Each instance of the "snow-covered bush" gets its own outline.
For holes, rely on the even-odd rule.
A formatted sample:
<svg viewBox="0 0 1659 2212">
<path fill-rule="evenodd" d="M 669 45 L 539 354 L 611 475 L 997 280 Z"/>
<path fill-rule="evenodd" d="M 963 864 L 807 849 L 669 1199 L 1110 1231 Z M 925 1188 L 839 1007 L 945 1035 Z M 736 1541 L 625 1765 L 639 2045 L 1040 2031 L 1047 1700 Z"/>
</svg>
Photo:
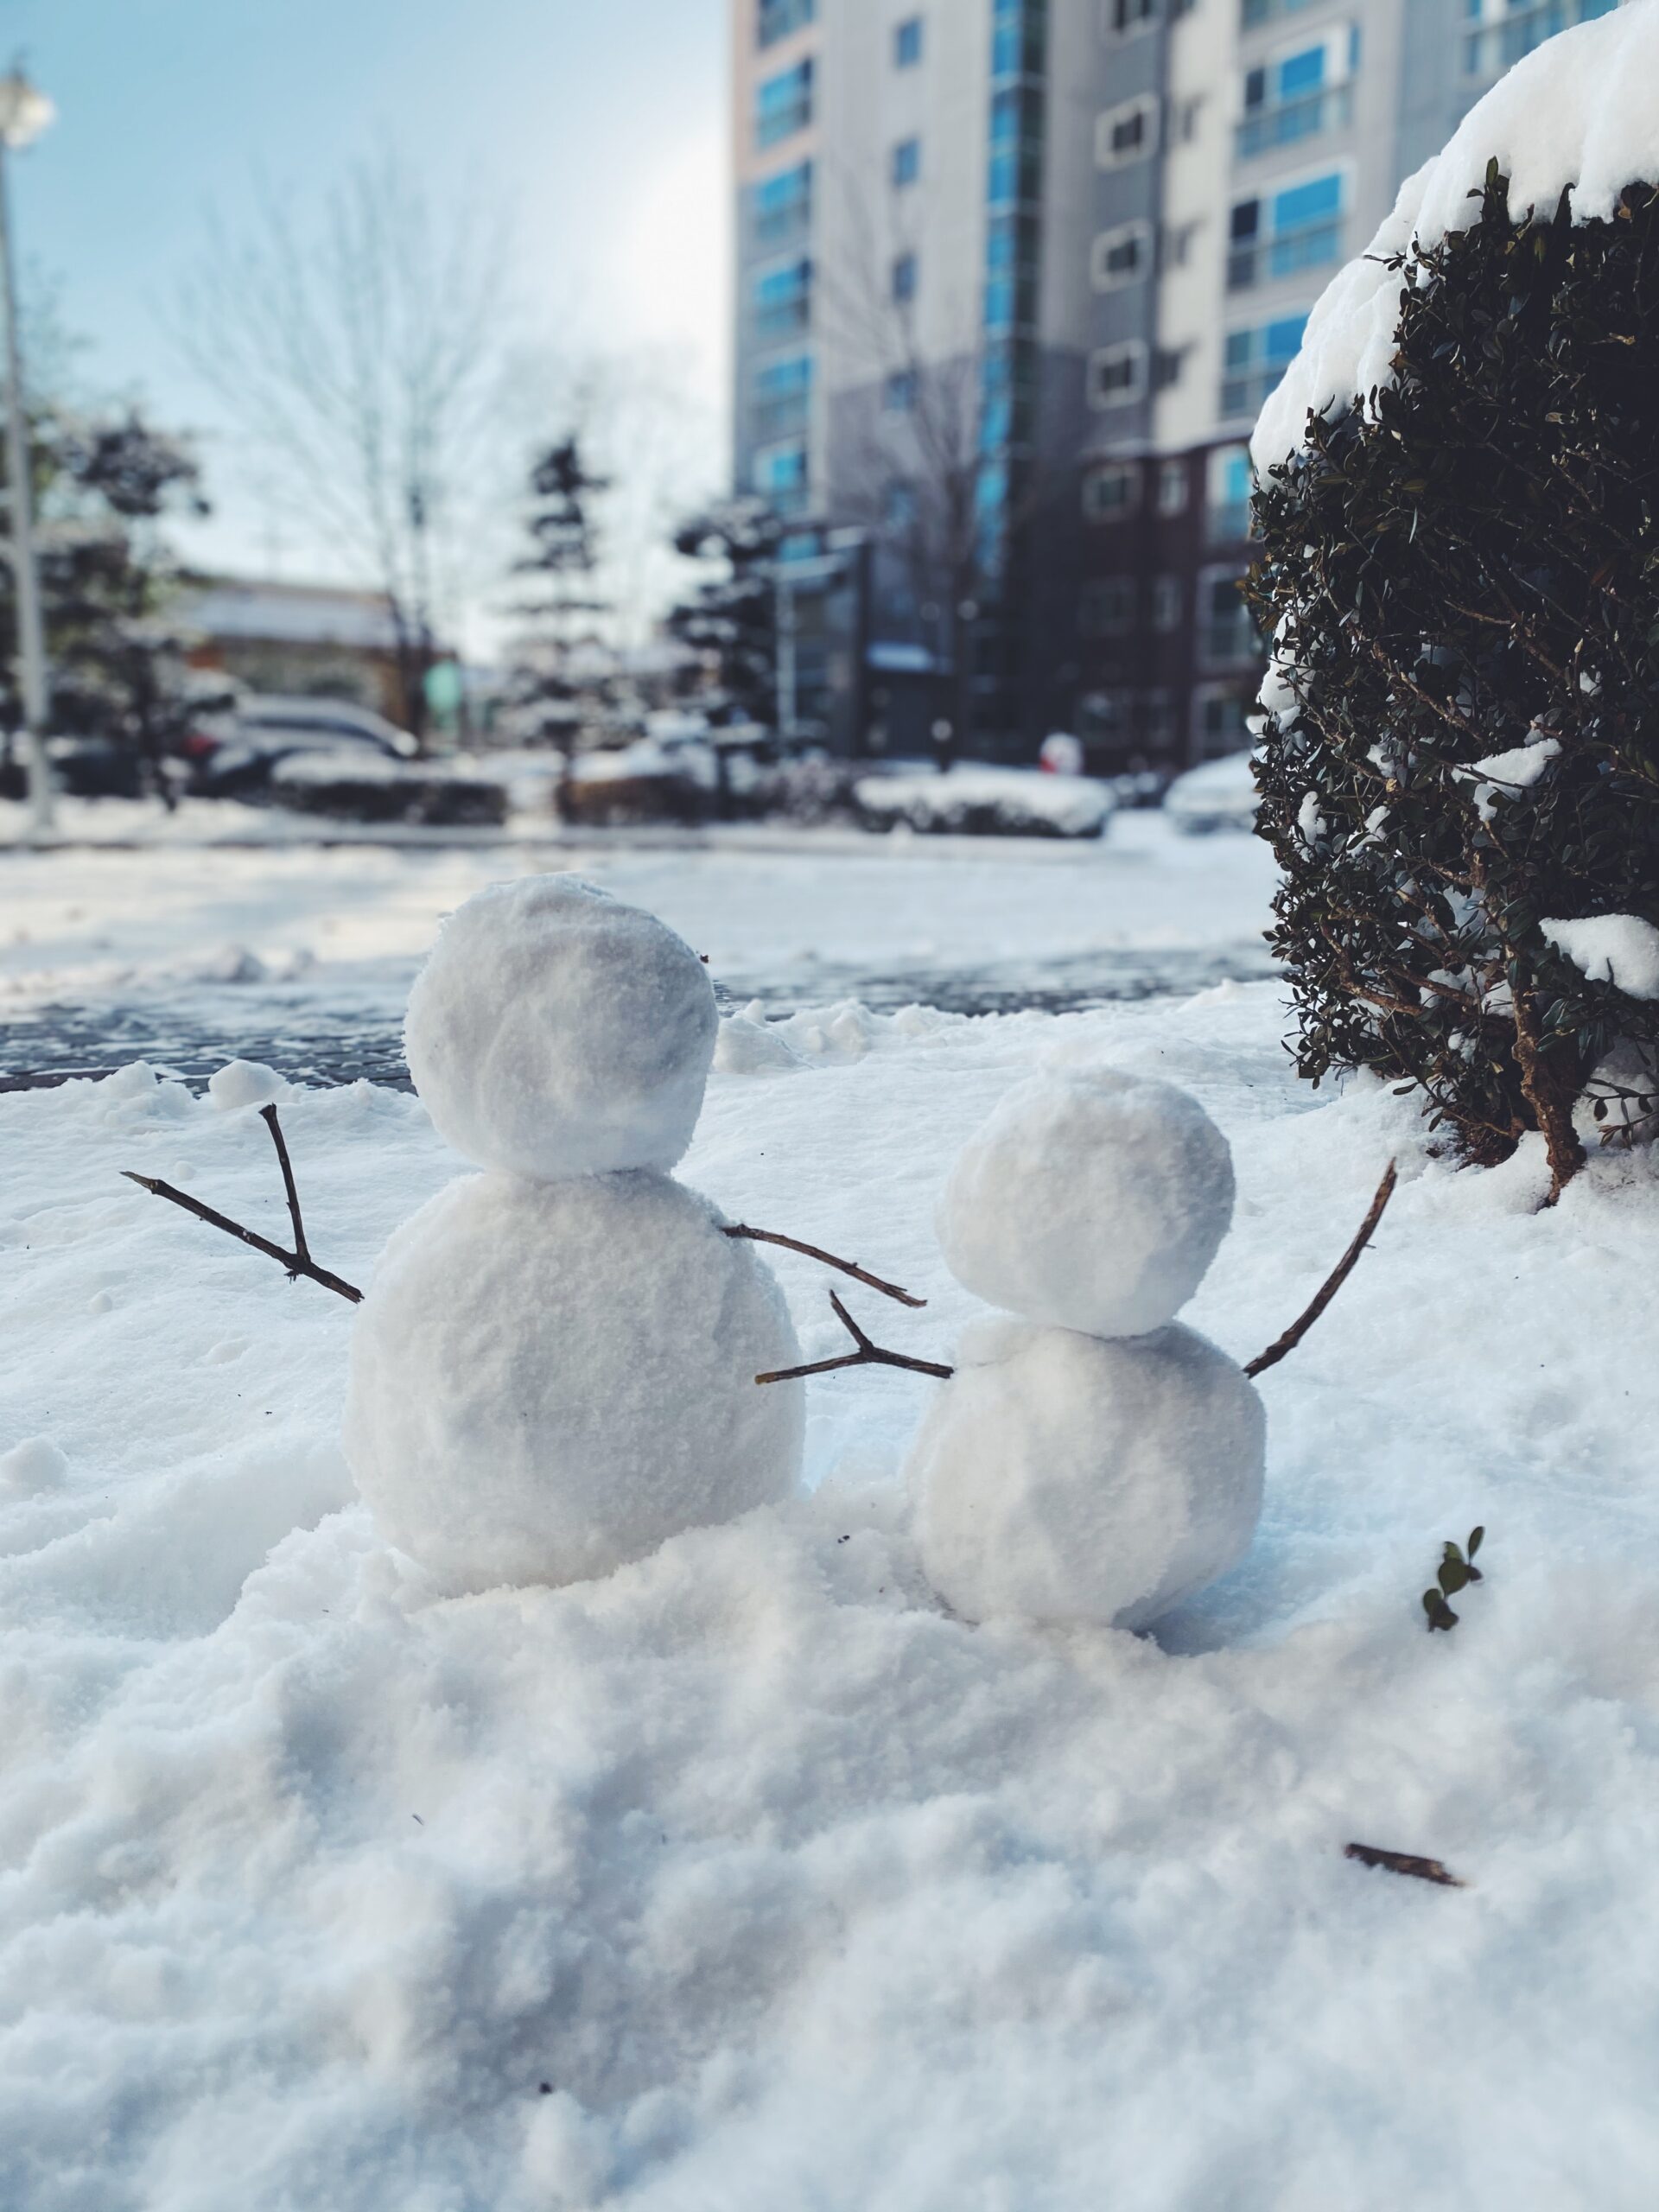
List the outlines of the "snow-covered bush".
<svg viewBox="0 0 1659 2212">
<path fill-rule="evenodd" d="M 1274 940 L 1294 982 L 1304 1073 L 1360 1065 L 1420 1087 L 1465 1156 L 1491 1162 L 1541 1128 L 1559 1187 L 1581 1160 L 1573 1104 L 1618 1046 L 1621 1075 L 1599 1080 L 1597 1114 L 1629 1128 L 1659 1090 L 1659 966 L 1643 966 L 1659 916 L 1659 9 L 1638 7 L 1553 40 L 1478 105 L 1440 159 L 1411 180 L 1368 257 L 1338 276 L 1312 319 L 1303 353 L 1258 426 L 1256 614 L 1276 644 L 1266 688 L 1260 826 L 1283 867 Z"/>
</svg>

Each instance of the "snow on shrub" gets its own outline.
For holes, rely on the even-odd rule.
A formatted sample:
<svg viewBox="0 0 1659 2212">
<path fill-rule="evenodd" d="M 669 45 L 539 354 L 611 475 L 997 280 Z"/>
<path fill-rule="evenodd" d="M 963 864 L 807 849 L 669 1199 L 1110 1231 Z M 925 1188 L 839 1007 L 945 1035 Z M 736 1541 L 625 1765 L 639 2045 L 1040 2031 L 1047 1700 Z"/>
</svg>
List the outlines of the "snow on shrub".
<svg viewBox="0 0 1659 2212">
<path fill-rule="evenodd" d="M 1341 274 L 1311 320 L 1305 350 L 1257 426 L 1259 557 L 1252 594 L 1275 650 L 1266 688 L 1259 823 L 1283 868 L 1274 941 L 1291 971 L 1305 1075 L 1360 1065 L 1419 1087 L 1465 1157 L 1491 1162 L 1541 1128 L 1558 1188 L 1582 1160 L 1573 1107 L 1593 1077 L 1597 1114 L 1626 1129 L 1650 1116 L 1659 1089 L 1659 1008 L 1648 957 L 1659 912 L 1659 8 L 1645 5 L 1552 40 L 1477 106 L 1440 158 L 1409 181 L 1368 257 Z"/>
</svg>

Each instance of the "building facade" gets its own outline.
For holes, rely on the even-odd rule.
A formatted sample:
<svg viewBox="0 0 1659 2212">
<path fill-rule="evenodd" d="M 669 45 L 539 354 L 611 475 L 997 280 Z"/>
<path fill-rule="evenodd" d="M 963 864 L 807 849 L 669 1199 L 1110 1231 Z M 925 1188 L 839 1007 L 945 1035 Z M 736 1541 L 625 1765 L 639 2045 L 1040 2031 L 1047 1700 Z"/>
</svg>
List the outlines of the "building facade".
<svg viewBox="0 0 1659 2212">
<path fill-rule="evenodd" d="M 1543 37 L 1613 0 L 734 0 L 734 116 L 737 235 L 734 448 L 738 483 L 799 521 L 784 576 L 806 637 L 813 594 L 858 588 L 863 612 L 836 629 L 859 644 L 793 671 L 802 727 L 830 729 L 855 750 L 918 752 L 930 742 L 1027 759 L 1049 729 L 1076 729 L 1098 771 L 1193 762 L 1242 747 L 1262 654 L 1236 586 L 1249 562 L 1249 427 L 1300 344 L 1308 310 L 1338 266 L 1366 245 L 1406 175 L 1435 151 L 1494 78 Z"/>
</svg>

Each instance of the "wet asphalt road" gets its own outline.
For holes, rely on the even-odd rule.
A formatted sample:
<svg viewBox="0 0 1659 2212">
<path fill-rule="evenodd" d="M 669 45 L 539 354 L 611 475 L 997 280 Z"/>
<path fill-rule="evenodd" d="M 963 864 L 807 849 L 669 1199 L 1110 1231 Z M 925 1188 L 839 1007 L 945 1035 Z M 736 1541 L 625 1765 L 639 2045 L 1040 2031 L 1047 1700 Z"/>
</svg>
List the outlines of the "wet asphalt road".
<svg viewBox="0 0 1659 2212">
<path fill-rule="evenodd" d="M 410 1087 L 401 1046 L 402 988 L 388 992 L 385 1003 L 331 1002 L 327 985 L 313 982 L 287 988 L 194 990 L 178 998 L 147 995 L 124 1004 L 44 1007 L 0 1023 L 0 1091 L 50 1087 L 75 1077 L 102 1076 L 139 1058 L 198 1089 L 228 1058 L 239 1056 L 268 1063 L 294 1081 L 331 1086 L 364 1078 L 394 1087 Z M 1226 979 L 1253 980 L 1274 972 L 1265 948 L 1246 944 L 1200 950 L 1108 951 L 1078 958 L 967 971 L 940 967 L 898 975 L 817 965 L 809 976 L 785 971 L 734 975 L 723 979 L 718 992 L 727 1009 L 757 1000 L 773 1016 L 854 998 L 881 1012 L 918 1002 L 969 1015 L 1033 1009 L 1066 1013 L 1107 1002 L 1192 992 Z"/>
</svg>

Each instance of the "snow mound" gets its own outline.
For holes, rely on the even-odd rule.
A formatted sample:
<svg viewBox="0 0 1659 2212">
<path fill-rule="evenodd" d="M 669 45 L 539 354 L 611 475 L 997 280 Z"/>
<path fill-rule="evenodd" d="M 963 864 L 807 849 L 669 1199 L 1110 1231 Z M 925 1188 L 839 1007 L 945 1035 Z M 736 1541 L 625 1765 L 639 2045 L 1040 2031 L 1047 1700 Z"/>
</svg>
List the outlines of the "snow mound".
<svg viewBox="0 0 1659 2212">
<path fill-rule="evenodd" d="M 270 1065 L 238 1058 L 227 1063 L 210 1077 L 207 1090 L 214 1106 L 226 1112 L 263 1106 L 280 1101 L 289 1088 L 286 1079 Z"/>
<path fill-rule="evenodd" d="M 391 1237 L 353 1328 L 345 1428 L 346 1456 L 382 1533 L 451 1591 L 573 1581 L 608 1573 L 684 1529 L 726 1521 L 794 1490 L 803 1453 L 804 1395 L 799 1383 L 756 1388 L 755 1376 L 800 1362 L 782 1290 L 748 1244 L 723 1236 L 715 1209 L 682 1185 L 649 1173 L 531 1183 L 499 1176 L 465 1177 L 441 1192 Z"/>
<path fill-rule="evenodd" d="M 1082 1621 L 1132 1629 L 1146 1626 L 1237 1563 L 1252 1543 L 1262 1499 L 1266 1422 L 1262 1402 L 1239 1368 L 1205 1339 L 1178 1324 L 1133 1343 L 995 1321 L 969 1332 L 958 1371 L 925 1422 L 908 1465 L 920 1557 L 930 1580 L 957 1613 L 974 1621 L 1007 1616 L 1048 1623 Z"/>
<path fill-rule="evenodd" d="M 1230 1226 L 1236 1187 L 1228 1142 L 1197 1101 L 1173 1085 L 1096 1065 L 1049 1070 L 1013 1089 L 958 1155 L 941 1197 L 936 1226 L 947 1263 L 960 1282 L 987 1301 L 1033 1320 L 1100 1337 L 1133 1337 L 1164 1327 L 1194 1294 Z"/>
<path fill-rule="evenodd" d="M 1569 186 L 1577 220 L 1610 219 L 1625 185 L 1659 179 L 1659 6 L 1641 1 L 1554 35 L 1518 63 L 1476 104 L 1441 153 L 1404 181 L 1393 209 L 1363 255 L 1339 271 L 1312 312 L 1300 353 L 1261 413 L 1252 440 L 1253 460 L 1262 474 L 1305 444 L 1307 417 L 1338 410 L 1390 383 L 1402 281 L 1386 261 L 1470 226 L 1490 160 L 1509 176 L 1511 213 L 1549 214 Z"/>
<path fill-rule="evenodd" d="M 404 1048 L 416 1086 L 441 1135 L 460 1153 L 483 1167 L 547 1179 L 637 1168 L 671 1169 L 686 1151 L 702 1105 L 719 1023 L 711 982 L 696 952 L 658 918 L 571 876 L 544 876 L 490 888 L 472 899 L 448 920 L 410 998 Z"/>
<path fill-rule="evenodd" d="M 1112 794 L 1106 785 L 1084 778 L 1007 767 L 957 766 L 943 775 L 934 772 L 869 777 L 855 784 L 853 798 L 862 817 L 874 827 L 890 829 L 902 825 L 922 833 L 1093 837 L 1101 835 L 1116 808 Z"/>
<path fill-rule="evenodd" d="M 1589 981 L 1611 983 L 1630 997 L 1646 1001 L 1659 1001 L 1659 928 L 1637 915 L 1607 915 L 1575 920 L 1546 919 L 1540 924 L 1543 934 Z"/>
</svg>

